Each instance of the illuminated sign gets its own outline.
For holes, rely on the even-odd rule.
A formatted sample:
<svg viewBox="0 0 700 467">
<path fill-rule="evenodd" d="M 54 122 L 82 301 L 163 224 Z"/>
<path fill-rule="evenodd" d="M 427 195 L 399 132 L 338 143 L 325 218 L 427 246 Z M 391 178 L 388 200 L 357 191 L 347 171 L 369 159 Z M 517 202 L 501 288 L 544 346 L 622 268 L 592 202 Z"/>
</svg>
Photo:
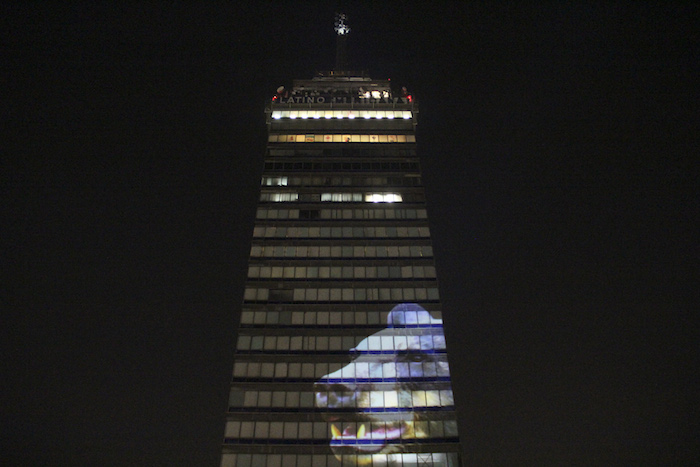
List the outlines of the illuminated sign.
<svg viewBox="0 0 700 467">
<path fill-rule="evenodd" d="M 388 135 L 384 134 L 381 135 L 375 134 L 288 134 L 270 134 L 268 137 L 268 142 L 273 143 L 360 143 L 415 143 L 415 135 L 395 134 Z"/>
<path fill-rule="evenodd" d="M 318 96 L 300 96 L 280 97 L 278 102 L 282 104 L 326 104 L 330 103 L 347 104 L 357 103 L 357 104 L 380 103 L 411 103 L 411 99 L 407 97 L 383 98 L 360 98 L 344 96 L 320 95 Z"/>
</svg>

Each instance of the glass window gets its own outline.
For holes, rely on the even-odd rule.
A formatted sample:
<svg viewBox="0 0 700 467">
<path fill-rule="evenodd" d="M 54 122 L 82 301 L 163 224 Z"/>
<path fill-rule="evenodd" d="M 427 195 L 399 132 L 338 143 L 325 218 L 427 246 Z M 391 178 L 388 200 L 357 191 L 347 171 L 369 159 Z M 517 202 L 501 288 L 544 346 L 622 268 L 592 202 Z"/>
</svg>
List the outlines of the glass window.
<svg viewBox="0 0 700 467">
<path fill-rule="evenodd" d="M 415 293 L 414 289 L 410 288 L 404 288 L 403 291 L 403 300 L 410 301 L 414 301 L 416 300 Z"/>
<path fill-rule="evenodd" d="M 315 376 L 314 371 L 314 364 L 312 363 L 303 363 L 302 366 L 302 377 L 307 378 L 312 378 Z"/>
<path fill-rule="evenodd" d="M 274 350 L 276 347 L 277 336 L 264 336 L 264 349 L 267 350 Z M 255 336 L 258 337 L 260 336 Z"/>
<path fill-rule="evenodd" d="M 261 372 L 260 376 L 266 378 L 272 378 L 274 375 L 274 363 L 263 363 L 261 366 Z"/>
<path fill-rule="evenodd" d="M 254 434 L 254 422 L 248 421 L 243 421 L 245 422 L 241 422 L 241 426 L 240 437 L 245 438 L 252 438 Z"/>
<path fill-rule="evenodd" d="M 275 407 L 283 407 L 285 404 L 285 399 L 286 393 L 283 391 L 274 391 L 272 394 L 272 406 Z M 279 438 L 280 436 L 281 438 L 281 432 L 280 434 Z"/>
<path fill-rule="evenodd" d="M 300 289 L 296 288 L 298 289 L 294 289 L 293 300 L 294 301 L 304 301 L 305 299 L 305 289 Z"/>
<path fill-rule="evenodd" d="M 292 336 L 294 337 L 290 337 L 290 350 L 302 350 L 302 337 L 300 336 Z"/>
<path fill-rule="evenodd" d="M 244 294 L 244 300 L 255 300 L 257 296 L 257 289 L 255 288 L 246 288 Z"/>
<path fill-rule="evenodd" d="M 253 321 L 253 316 L 255 316 L 255 314 L 251 311 L 245 311 L 241 313 L 241 323 L 246 324 L 251 324 Z"/>
<path fill-rule="evenodd" d="M 318 301 L 328 301 L 329 299 L 329 289 L 318 289 Z"/>
<path fill-rule="evenodd" d="M 284 432 L 283 437 L 289 439 L 296 439 L 297 437 L 298 431 L 298 427 L 296 422 L 284 422 Z"/>
<path fill-rule="evenodd" d="M 328 424 L 324 422 L 313 422 L 313 433 L 312 437 L 315 439 L 325 439 L 330 437 L 328 433 Z M 321 457 L 322 456 L 314 456 L 314 460 L 313 467 L 324 465 L 325 467 L 325 456 Z M 322 464 L 315 461 L 319 459 L 323 460 Z"/>
<path fill-rule="evenodd" d="M 269 422 L 265 422 L 260 421 L 256 422 L 255 427 L 254 437 L 257 438 L 261 439 L 265 439 L 269 437 Z"/>
<path fill-rule="evenodd" d="M 448 420 L 444 421 L 444 428 L 445 436 L 448 437 L 455 437 L 458 435 L 457 428 L 457 424 L 455 420 Z"/>
<path fill-rule="evenodd" d="M 439 293 L 437 288 L 429 288 L 427 289 L 428 295 L 428 299 L 431 300 L 439 300 Z"/>
<path fill-rule="evenodd" d="M 299 431 L 298 433 L 299 439 L 312 439 L 312 426 L 313 426 L 311 422 L 299 422 Z M 301 465 L 310 465 L 310 459 Z M 307 457 L 309 456 L 304 456 Z"/>
<path fill-rule="evenodd" d="M 230 438 L 238 438 L 240 435 L 241 421 L 227 421 L 225 428 L 225 437 Z"/>
<path fill-rule="evenodd" d="M 253 407 L 257 405 L 257 392 L 255 391 L 246 391 L 245 393 L 243 406 L 246 407 Z"/>
<path fill-rule="evenodd" d="M 240 335 L 238 338 L 237 349 L 242 350 L 246 350 L 250 348 L 251 338 L 250 336 Z"/>
<path fill-rule="evenodd" d="M 342 348 L 342 340 L 340 336 L 331 336 L 329 339 L 329 346 L 330 350 L 341 350 Z"/>
</svg>

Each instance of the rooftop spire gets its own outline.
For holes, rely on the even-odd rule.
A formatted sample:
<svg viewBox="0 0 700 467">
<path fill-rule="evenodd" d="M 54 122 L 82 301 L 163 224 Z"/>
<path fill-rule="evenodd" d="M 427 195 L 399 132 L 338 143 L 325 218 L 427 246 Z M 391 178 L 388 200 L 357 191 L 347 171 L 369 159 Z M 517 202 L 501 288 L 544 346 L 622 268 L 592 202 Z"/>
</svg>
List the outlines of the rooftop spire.
<svg viewBox="0 0 700 467">
<path fill-rule="evenodd" d="M 347 61 L 346 42 L 350 29 L 346 22 L 347 20 L 347 15 L 340 13 L 336 13 L 335 18 L 335 30 L 337 34 L 336 60 L 335 69 L 336 72 L 347 70 Z"/>
</svg>

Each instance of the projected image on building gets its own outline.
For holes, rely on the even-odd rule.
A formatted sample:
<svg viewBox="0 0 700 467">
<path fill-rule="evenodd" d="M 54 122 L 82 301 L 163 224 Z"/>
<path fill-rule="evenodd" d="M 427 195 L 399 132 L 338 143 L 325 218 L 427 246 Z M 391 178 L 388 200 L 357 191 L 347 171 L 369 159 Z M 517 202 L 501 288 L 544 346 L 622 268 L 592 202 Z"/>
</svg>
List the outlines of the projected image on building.
<svg viewBox="0 0 700 467">
<path fill-rule="evenodd" d="M 341 368 L 320 378 L 314 387 L 316 407 L 324 412 L 331 432 L 330 446 L 337 459 L 344 465 L 404 466 L 423 465 L 439 466 L 458 465 L 447 453 L 406 453 L 407 449 L 415 452 L 415 443 L 436 443 L 457 441 L 456 420 L 442 416 L 452 412 L 454 403 L 441 319 L 434 318 L 418 304 L 401 304 L 394 307 L 387 317 L 387 327 L 369 336 L 350 350 L 352 361 Z"/>
</svg>

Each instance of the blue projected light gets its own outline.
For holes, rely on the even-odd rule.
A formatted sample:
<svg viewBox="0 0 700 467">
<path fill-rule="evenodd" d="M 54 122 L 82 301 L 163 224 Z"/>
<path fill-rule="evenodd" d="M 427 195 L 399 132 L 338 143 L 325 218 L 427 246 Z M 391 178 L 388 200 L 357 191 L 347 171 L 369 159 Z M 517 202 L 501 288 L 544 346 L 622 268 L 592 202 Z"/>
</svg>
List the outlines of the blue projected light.
<svg viewBox="0 0 700 467">
<path fill-rule="evenodd" d="M 457 438 L 456 424 L 452 422 L 430 421 L 425 412 L 442 408 L 451 410 L 454 404 L 441 319 L 433 318 L 428 311 L 413 302 L 396 305 L 387 316 L 387 327 L 367 337 L 347 353 L 353 358 L 349 364 L 320 378 L 314 386 L 316 409 L 323 412 L 330 426 L 330 447 L 336 457 L 344 466 L 377 465 L 398 465 L 417 455 L 406 452 L 406 447 L 419 442 L 451 442 Z M 431 460 L 441 462 L 441 454 L 433 453 Z M 388 413 L 405 414 L 388 418 L 382 415 Z"/>
</svg>

